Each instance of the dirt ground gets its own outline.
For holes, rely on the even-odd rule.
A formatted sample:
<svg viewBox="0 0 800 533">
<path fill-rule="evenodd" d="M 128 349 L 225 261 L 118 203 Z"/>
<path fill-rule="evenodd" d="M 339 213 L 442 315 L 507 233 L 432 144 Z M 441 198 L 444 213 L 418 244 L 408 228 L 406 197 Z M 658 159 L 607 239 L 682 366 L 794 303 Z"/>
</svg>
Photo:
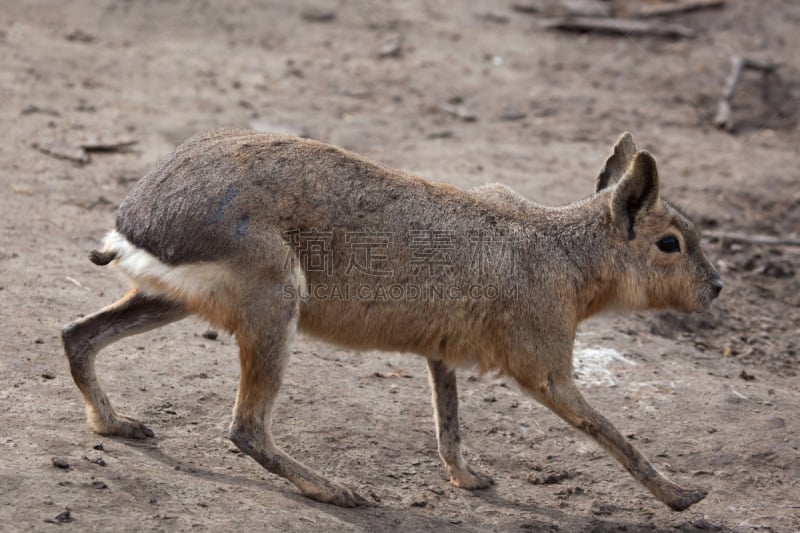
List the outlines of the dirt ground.
<svg viewBox="0 0 800 533">
<path fill-rule="evenodd" d="M 655 19 L 687 26 L 697 33 L 690 39 L 561 33 L 541 26 L 549 12 L 527 13 L 508 2 L 465 2 L 340 0 L 331 2 L 33 1 L 5 2 L 0 12 L 0 114 L 3 124 L 0 163 L 0 531 L 67 529 L 77 530 L 452 531 L 566 530 L 571 531 L 795 531 L 800 529 L 800 392 L 797 385 L 800 311 L 800 166 L 797 118 L 800 65 L 800 4 L 790 0 L 728 1 L 724 7 Z M 223 124 L 296 132 L 344 146 L 415 174 L 465 187 L 503 181 L 531 199 L 556 206 L 590 195 L 597 171 L 619 133 L 628 129 L 658 158 L 664 195 L 679 203 L 712 235 L 703 241 L 727 285 L 718 303 L 705 315 L 648 314 L 594 318 L 580 330 L 576 366 L 586 396 L 664 471 L 681 483 L 710 489 L 706 500 L 679 514 L 660 504 L 604 452 L 503 380 L 460 372 L 462 434 L 468 462 L 497 481 L 489 491 L 468 492 L 449 486 L 437 455 L 424 359 L 404 353 L 353 353 L 303 337 L 296 343 L 275 419 L 276 439 L 294 456 L 373 500 L 374 508 L 342 509 L 310 501 L 237 450 L 225 437 L 238 379 L 236 347 L 230 337 L 204 338 L 205 324 L 192 319 L 112 345 L 99 356 L 98 373 L 118 410 L 141 418 L 157 437 L 137 442 L 91 434 L 59 343 L 60 326 L 115 300 L 127 287 L 120 275 L 91 265 L 85 255 L 113 225 L 114 209 L 134 181 L 189 135 Z M 746 70 L 733 99 L 734 132 L 720 131 L 710 123 L 734 53 L 782 64 L 775 75 Z M 99 136 L 100 144 L 137 142 L 121 149 L 81 153 L 77 146 Z M 723 237 L 727 233 L 780 237 L 785 243 L 760 244 Z M 52 156 L 66 145 L 81 162 Z M 528 7 L 555 2 L 514 2 Z"/>
</svg>

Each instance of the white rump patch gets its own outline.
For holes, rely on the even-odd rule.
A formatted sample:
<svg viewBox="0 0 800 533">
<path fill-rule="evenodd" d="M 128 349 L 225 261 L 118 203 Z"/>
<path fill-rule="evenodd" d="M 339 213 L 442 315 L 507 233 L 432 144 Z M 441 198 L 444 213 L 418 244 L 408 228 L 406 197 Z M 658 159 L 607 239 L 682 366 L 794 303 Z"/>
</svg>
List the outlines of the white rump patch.
<svg viewBox="0 0 800 533">
<path fill-rule="evenodd" d="M 612 369 L 621 365 L 628 366 L 637 366 L 636 362 L 625 357 L 616 350 L 612 348 L 587 346 L 577 343 L 574 350 L 574 362 L 579 381 L 588 384 L 612 386 L 616 384 L 615 374 Z"/>
<path fill-rule="evenodd" d="M 139 287 L 150 294 L 164 294 L 183 298 L 194 301 L 202 301 L 224 292 L 228 292 L 235 287 L 234 278 L 227 265 L 211 262 L 172 266 L 165 264 L 148 252 L 132 244 L 122 235 L 113 229 L 105 236 L 103 252 L 116 252 L 116 258 L 111 262 L 129 277 Z"/>
</svg>

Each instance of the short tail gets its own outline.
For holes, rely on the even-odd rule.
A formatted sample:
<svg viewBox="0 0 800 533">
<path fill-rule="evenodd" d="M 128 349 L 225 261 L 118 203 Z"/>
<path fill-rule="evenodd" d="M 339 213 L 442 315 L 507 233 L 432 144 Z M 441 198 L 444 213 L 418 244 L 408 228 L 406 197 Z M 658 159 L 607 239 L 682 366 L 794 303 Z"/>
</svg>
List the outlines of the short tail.
<svg viewBox="0 0 800 533">
<path fill-rule="evenodd" d="M 111 251 L 104 251 L 92 250 L 89 254 L 90 261 L 96 265 L 100 266 L 104 266 L 109 264 L 113 260 L 117 257 L 117 252 L 113 250 Z"/>
</svg>

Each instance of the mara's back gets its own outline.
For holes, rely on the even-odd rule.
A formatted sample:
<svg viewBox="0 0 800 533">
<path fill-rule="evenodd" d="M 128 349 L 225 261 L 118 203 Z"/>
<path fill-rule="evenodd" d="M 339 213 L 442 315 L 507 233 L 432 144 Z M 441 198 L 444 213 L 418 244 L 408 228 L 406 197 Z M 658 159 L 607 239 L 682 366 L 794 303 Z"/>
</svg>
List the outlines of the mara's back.
<svg viewBox="0 0 800 533">
<path fill-rule="evenodd" d="M 255 245 L 263 233 L 280 232 L 291 244 L 298 245 L 297 239 L 333 233 L 335 239 L 355 233 L 392 234 L 391 246 L 406 246 L 422 232 L 435 231 L 443 238 L 458 227 L 459 235 L 488 230 L 497 233 L 512 232 L 519 227 L 512 212 L 486 202 L 456 187 L 410 176 L 331 145 L 290 136 L 235 129 L 221 129 L 193 137 L 160 162 L 135 185 L 118 210 L 116 227 L 127 239 L 170 265 L 221 260 L 231 257 L 239 248 Z"/>
</svg>

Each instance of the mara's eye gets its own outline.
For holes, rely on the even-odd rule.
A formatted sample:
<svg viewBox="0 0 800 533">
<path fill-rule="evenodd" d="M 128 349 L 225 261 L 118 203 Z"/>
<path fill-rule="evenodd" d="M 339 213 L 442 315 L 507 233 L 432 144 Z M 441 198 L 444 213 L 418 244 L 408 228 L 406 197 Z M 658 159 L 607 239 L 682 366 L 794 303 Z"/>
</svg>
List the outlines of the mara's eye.
<svg viewBox="0 0 800 533">
<path fill-rule="evenodd" d="M 679 241 L 676 236 L 672 235 L 667 235 L 659 240 L 656 244 L 659 250 L 665 253 L 675 253 L 680 252 L 680 245 Z"/>
</svg>

